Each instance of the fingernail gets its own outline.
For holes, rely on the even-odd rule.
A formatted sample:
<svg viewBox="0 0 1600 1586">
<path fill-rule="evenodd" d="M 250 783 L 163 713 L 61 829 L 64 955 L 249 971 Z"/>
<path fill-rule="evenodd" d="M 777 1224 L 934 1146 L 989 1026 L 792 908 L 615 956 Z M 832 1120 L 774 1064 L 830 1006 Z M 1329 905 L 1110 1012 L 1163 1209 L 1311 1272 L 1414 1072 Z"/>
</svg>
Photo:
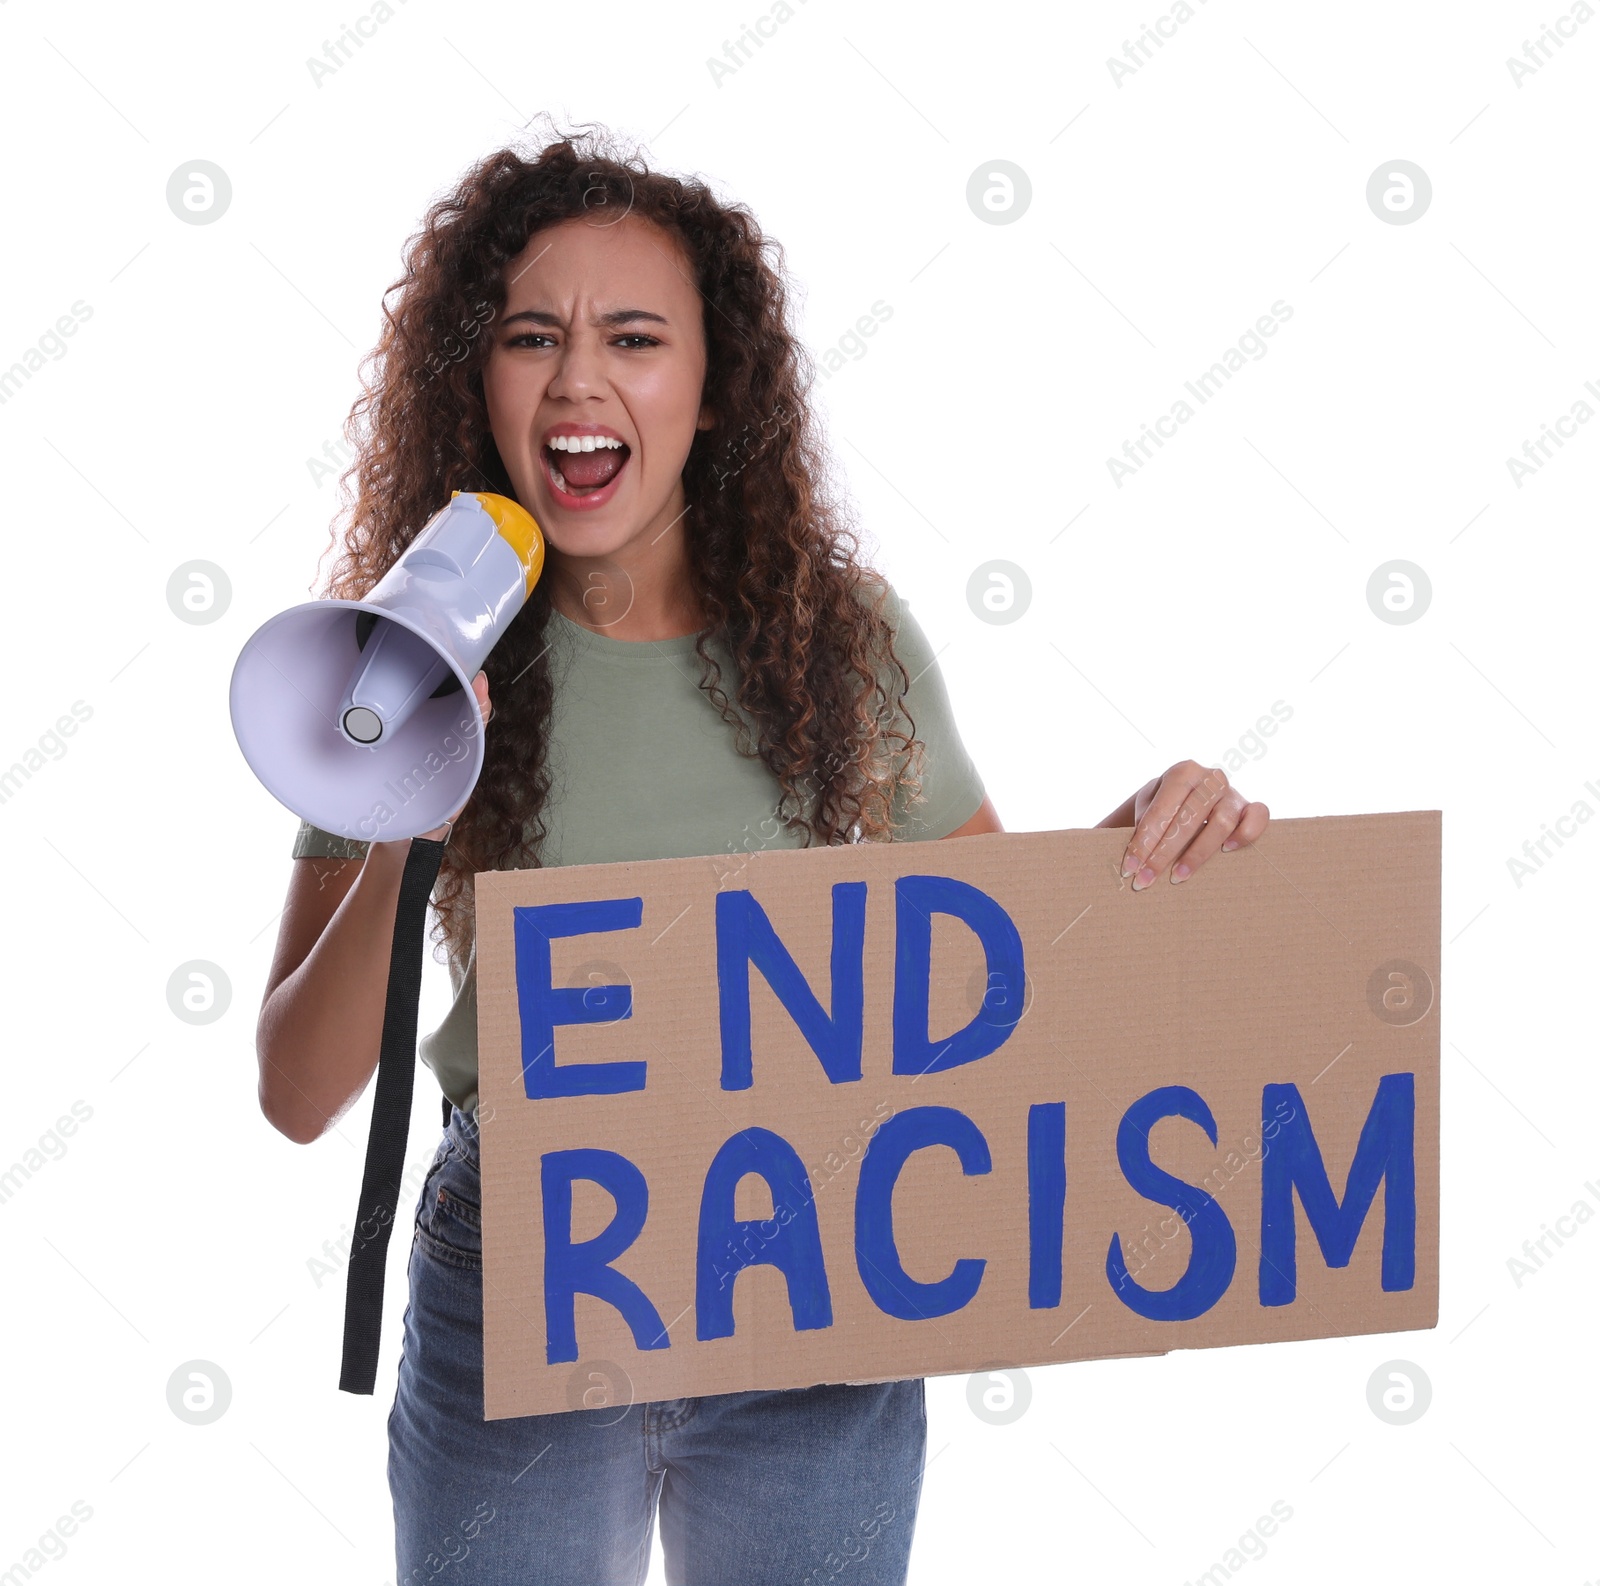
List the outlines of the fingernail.
<svg viewBox="0 0 1600 1586">
<path fill-rule="evenodd" d="M 1138 873 L 1133 882 L 1133 890 L 1139 890 L 1149 886 L 1155 878 L 1155 873 L 1149 866 L 1145 866 Z"/>
<path fill-rule="evenodd" d="M 1179 863 L 1174 868 L 1171 875 L 1171 882 L 1175 884 L 1184 881 L 1192 872 L 1191 867 L 1184 863 Z"/>
<path fill-rule="evenodd" d="M 1131 851 L 1125 854 L 1122 863 L 1121 874 L 1124 879 L 1134 873 L 1137 863 Z"/>
<path fill-rule="evenodd" d="M 1221 844 L 1221 850 L 1225 852 L 1229 852 L 1233 851 L 1239 847 L 1237 840 L 1230 839 Z"/>
</svg>

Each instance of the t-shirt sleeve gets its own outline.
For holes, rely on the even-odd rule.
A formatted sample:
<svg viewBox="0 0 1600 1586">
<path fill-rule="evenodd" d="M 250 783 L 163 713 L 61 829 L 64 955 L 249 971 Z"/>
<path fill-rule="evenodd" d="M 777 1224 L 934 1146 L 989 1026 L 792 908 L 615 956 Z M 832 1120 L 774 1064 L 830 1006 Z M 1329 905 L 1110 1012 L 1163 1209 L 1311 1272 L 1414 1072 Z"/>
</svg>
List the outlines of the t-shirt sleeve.
<svg viewBox="0 0 1600 1586">
<path fill-rule="evenodd" d="M 364 860 L 369 847 L 367 843 L 330 834 L 302 820 L 295 838 L 291 858 L 310 857 Z"/>
<path fill-rule="evenodd" d="M 911 716 L 909 726 L 903 714 L 897 723 L 898 730 L 910 733 L 924 743 L 920 801 L 911 804 L 904 789 L 897 793 L 893 806 L 897 841 L 939 839 L 958 829 L 978 811 L 987 791 L 960 737 L 937 656 L 907 602 L 891 588 L 883 611 L 896 629 L 895 649 L 911 681 L 899 708 Z M 890 692 L 897 695 L 900 681 L 898 671 L 889 669 Z"/>
</svg>

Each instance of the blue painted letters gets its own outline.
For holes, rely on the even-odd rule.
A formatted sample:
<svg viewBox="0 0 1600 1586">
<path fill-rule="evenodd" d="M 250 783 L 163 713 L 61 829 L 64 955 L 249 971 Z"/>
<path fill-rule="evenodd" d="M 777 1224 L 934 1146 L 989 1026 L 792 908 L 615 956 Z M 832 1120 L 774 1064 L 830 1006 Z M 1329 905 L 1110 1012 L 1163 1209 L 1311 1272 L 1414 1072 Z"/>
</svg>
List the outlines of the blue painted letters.
<svg viewBox="0 0 1600 1586">
<path fill-rule="evenodd" d="M 769 1262 L 785 1274 L 795 1329 L 806 1330 L 830 1327 L 833 1317 L 814 1199 L 804 1165 L 791 1145 L 771 1130 L 753 1126 L 732 1137 L 720 1148 L 707 1173 L 700 1203 L 696 1284 L 697 1337 L 703 1340 L 733 1335 L 733 1279 L 748 1266 Z M 754 1172 L 767 1181 L 775 1214 L 768 1220 L 739 1220 L 733 1216 L 736 1188 L 745 1175 Z"/>
<path fill-rule="evenodd" d="M 525 1092 L 529 1099 L 563 1096 L 611 1094 L 645 1088 L 645 1061 L 625 1061 L 555 1064 L 554 1038 L 555 1026 L 610 1022 L 632 1016 L 631 986 L 552 987 L 550 939 L 639 927 L 642 916 L 642 897 L 514 907 L 513 941 Z M 584 999 L 596 989 L 603 994 L 591 1003 Z"/>
<path fill-rule="evenodd" d="M 961 1258 L 945 1278 L 931 1283 L 914 1280 L 903 1270 L 894 1239 L 892 1199 L 895 1184 L 907 1158 L 915 1151 L 940 1143 L 956 1151 L 964 1175 L 986 1174 L 991 1170 L 990 1152 L 982 1133 L 968 1116 L 947 1106 L 918 1106 L 888 1118 L 873 1137 L 861 1165 L 855 1207 L 856 1259 L 862 1282 L 872 1299 L 886 1314 L 909 1321 L 946 1315 L 967 1305 L 977 1291 L 986 1263 L 984 1258 Z"/>
<path fill-rule="evenodd" d="M 1416 1255 L 1415 1126 L 1414 1074 L 1405 1072 L 1382 1075 L 1359 1137 L 1342 1202 L 1336 1201 L 1303 1099 L 1294 1084 L 1270 1084 L 1263 1087 L 1262 1116 L 1286 1100 L 1294 1113 L 1262 1160 L 1261 1247 L 1258 1287 L 1262 1306 L 1292 1303 L 1297 1292 L 1293 1190 L 1297 1189 L 1309 1223 L 1329 1267 L 1347 1267 L 1381 1179 L 1386 1187 L 1381 1261 L 1381 1288 L 1389 1292 L 1413 1287 Z"/>
<path fill-rule="evenodd" d="M 863 1034 L 863 960 L 866 896 L 866 882 L 840 882 L 832 887 L 831 1018 L 823 1009 L 759 902 L 746 890 L 721 891 L 716 898 L 717 975 L 722 1053 L 722 1089 L 749 1089 L 752 1083 L 750 967 L 759 969 L 823 1065 L 831 1083 L 861 1079 Z"/>
<path fill-rule="evenodd" d="M 1236 1265 L 1236 1239 L 1226 1214 L 1211 1195 L 1176 1178 L 1151 1162 L 1149 1132 L 1155 1123 L 1167 1117 L 1180 1117 L 1201 1125 L 1214 1146 L 1217 1142 L 1216 1122 L 1204 1099 L 1188 1086 L 1166 1086 L 1147 1093 L 1126 1110 L 1117 1132 L 1117 1156 L 1125 1179 L 1144 1198 L 1174 1207 L 1186 1222 L 1192 1239 L 1189 1264 L 1183 1276 L 1168 1290 L 1147 1290 L 1133 1280 L 1124 1260 L 1120 1235 L 1112 1234 L 1106 1265 L 1107 1276 L 1118 1298 L 1137 1314 L 1156 1321 L 1192 1320 L 1208 1311 L 1229 1287 Z"/>
<path fill-rule="evenodd" d="M 945 1070 L 977 1060 L 995 1051 L 1010 1036 L 1020 1018 L 1025 988 L 1023 944 L 1015 923 L 997 901 L 979 889 L 951 877 L 907 874 L 896 881 L 895 980 L 893 994 L 893 1073 L 920 1074 Z M 932 914 L 937 912 L 959 917 L 979 937 L 985 952 L 987 990 L 980 1010 L 968 1024 L 951 1036 L 936 1041 L 929 1038 Z"/>
<path fill-rule="evenodd" d="M 609 1265 L 637 1239 L 647 1217 L 648 1189 L 644 1175 L 634 1163 L 615 1152 L 594 1148 L 576 1148 L 545 1153 L 540 1162 L 545 1251 L 544 1290 L 548 1363 L 577 1361 L 574 1296 L 581 1291 L 604 1300 L 623 1315 L 639 1349 L 665 1349 L 670 1342 L 658 1311 L 636 1283 Z M 571 1239 L 572 1181 L 580 1178 L 594 1181 L 610 1192 L 618 1207 L 609 1225 L 591 1239 L 575 1242 Z"/>
</svg>

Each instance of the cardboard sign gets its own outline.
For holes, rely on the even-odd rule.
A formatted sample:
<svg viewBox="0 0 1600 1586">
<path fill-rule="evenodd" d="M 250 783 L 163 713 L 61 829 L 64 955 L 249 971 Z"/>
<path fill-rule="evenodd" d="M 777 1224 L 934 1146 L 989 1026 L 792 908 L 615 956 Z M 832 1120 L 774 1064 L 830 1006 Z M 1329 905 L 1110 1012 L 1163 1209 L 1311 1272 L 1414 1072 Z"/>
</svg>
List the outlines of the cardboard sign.
<svg viewBox="0 0 1600 1586">
<path fill-rule="evenodd" d="M 1189 881 L 1133 891 L 1117 872 L 1129 831 L 1096 829 L 756 852 L 731 867 L 728 856 L 484 873 L 477 876 L 486 1418 L 723 1392 L 889 1379 L 1204 1347 L 1424 1328 L 1437 1324 L 1440 813 L 1276 820 L 1255 847 L 1215 856 Z"/>
</svg>

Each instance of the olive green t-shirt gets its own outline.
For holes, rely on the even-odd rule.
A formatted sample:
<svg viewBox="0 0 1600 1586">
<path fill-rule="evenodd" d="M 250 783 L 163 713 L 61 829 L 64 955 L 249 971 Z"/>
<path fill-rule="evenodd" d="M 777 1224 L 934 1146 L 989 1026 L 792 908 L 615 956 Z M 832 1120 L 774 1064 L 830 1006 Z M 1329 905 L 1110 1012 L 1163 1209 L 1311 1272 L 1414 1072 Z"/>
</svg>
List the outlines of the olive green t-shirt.
<svg viewBox="0 0 1600 1586">
<path fill-rule="evenodd" d="M 804 845 L 778 818 L 782 790 L 762 761 L 738 754 L 734 732 L 698 684 L 702 671 L 694 634 L 656 641 L 627 641 L 594 632 L 553 610 L 548 626 L 554 691 L 548 754 L 551 788 L 543 814 L 547 833 L 540 856 L 546 866 L 727 854 L 731 865 L 750 850 Z M 959 736 L 933 650 L 908 607 L 891 588 L 884 613 L 896 631 L 895 649 L 912 680 L 904 701 L 925 749 L 921 802 L 908 806 L 903 794 L 893 806 L 898 840 L 931 840 L 946 836 L 975 815 L 986 792 Z M 420 1054 L 451 1101 L 468 1112 L 477 1102 L 477 1001 L 474 943 L 463 966 L 450 957 L 453 1002 L 441 1025 L 419 1043 Z M 368 845 L 301 823 L 292 856 L 363 859 Z M 737 676 L 729 651 L 714 643 L 724 695 L 736 698 Z M 899 674 L 891 667 L 883 679 L 892 699 L 898 691 Z"/>
</svg>

